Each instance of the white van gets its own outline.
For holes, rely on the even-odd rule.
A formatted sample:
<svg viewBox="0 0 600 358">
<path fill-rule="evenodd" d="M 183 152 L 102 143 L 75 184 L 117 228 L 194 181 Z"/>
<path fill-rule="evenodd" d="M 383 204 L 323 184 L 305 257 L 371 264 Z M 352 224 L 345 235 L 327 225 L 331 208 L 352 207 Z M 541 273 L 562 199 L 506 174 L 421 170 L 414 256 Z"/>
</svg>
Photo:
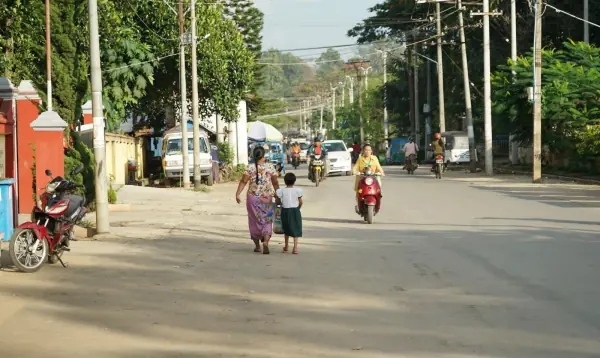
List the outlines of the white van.
<svg viewBox="0 0 600 358">
<path fill-rule="evenodd" d="M 183 168 L 182 147 L 181 145 L 182 139 L 181 127 L 176 127 L 166 132 L 163 136 L 162 149 L 162 161 L 165 181 L 172 185 L 181 180 Z M 214 180 L 212 174 L 212 157 L 208 137 L 206 133 L 201 130 L 200 137 L 200 168 L 202 179 L 206 179 L 207 185 L 212 186 Z M 193 164 L 193 137 L 192 130 L 188 130 L 188 146 L 189 168 L 190 177 L 193 178 L 194 169 Z"/>
</svg>

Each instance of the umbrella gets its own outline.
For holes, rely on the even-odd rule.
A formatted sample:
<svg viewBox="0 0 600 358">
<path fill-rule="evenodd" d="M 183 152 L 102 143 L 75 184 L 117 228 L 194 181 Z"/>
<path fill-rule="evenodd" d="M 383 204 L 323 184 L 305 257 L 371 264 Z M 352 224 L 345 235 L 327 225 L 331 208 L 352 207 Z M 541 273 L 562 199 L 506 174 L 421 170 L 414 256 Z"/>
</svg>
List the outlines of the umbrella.
<svg viewBox="0 0 600 358">
<path fill-rule="evenodd" d="M 249 122 L 247 126 L 248 134 L 248 139 L 253 141 L 280 142 L 283 140 L 283 136 L 281 132 L 271 125 L 259 121 L 254 122 Z"/>
</svg>

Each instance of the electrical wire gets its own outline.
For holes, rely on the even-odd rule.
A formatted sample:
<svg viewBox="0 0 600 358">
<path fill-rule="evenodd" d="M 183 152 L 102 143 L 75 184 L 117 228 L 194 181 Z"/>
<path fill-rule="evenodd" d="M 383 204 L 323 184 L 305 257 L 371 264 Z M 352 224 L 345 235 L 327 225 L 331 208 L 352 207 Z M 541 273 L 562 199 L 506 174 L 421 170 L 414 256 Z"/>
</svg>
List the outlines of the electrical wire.
<svg viewBox="0 0 600 358">
<path fill-rule="evenodd" d="M 137 66 L 148 63 L 154 62 L 158 62 L 164 59 L 178 55 L 180 54 L 178 53 L 173 53 L 168 55 L 160 57 L 155 59 L 137 63 L 123 66 L 102 71 L 102 73 L 112 72 L 120 69 L 132 67 Z"/>
<path fill-rule="evenodd" d="M 593 26 L 600 28 L 600 25 L 584 19 L 572 14 L 560 9 L 555 7 L 551 5 L 546 2 L 545 5 L 545 6 L 553 9 L 558 13 L 562 13 L 566 15 L 576 19 Z"/>
</svg>

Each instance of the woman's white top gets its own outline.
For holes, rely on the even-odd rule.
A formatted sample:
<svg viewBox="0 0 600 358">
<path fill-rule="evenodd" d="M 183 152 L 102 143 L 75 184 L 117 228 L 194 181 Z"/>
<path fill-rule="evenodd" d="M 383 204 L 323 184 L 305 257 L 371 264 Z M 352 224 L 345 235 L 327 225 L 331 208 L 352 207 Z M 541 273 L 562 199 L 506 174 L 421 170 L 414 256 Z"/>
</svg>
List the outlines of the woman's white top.
<svg viewBox="0 0 600 358">
<path fill-rule="evenodd" d="M 281 200 L 283 208 L 297 208 L 299 205 L 299 198 L 301 198 L 303 194 L 301 188 L 289 188 L 285 187 L 277 190 L 276 193 L 277 197 Z"/>
</svg>

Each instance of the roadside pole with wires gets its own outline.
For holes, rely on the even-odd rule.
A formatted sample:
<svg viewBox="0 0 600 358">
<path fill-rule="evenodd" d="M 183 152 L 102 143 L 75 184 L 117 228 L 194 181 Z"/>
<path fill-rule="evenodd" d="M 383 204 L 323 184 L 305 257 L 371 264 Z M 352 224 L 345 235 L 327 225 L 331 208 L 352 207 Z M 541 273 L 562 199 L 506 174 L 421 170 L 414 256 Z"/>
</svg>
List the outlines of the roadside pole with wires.
<svg viewBox="0 0 600 358">
<path fill-rule="evenodd" d="M 443 69 L 442 41 L 442 32 L 440 12 L 440 2 L 436 2 L 436 18 L 437 40 L 437 57 L 438 79 L 438 88 L 439 108 L 438 106 L 439 117 L 440 133 L 446 132 L 445 113 L 444 86 Z"/>
<path fill-rule="evenodd" d="M 182 159 L 182 173 L 183 187 L 187 189 L 190 185 L 189 161 L 188 146 L 187 117 L 187 96 L 186 85 L 185 62 L 185 43 L 184 18 L 183 1 L 179 1 L 179 10 L 180 42 L 180 79 L 181 101 L 181 123 L 180 121 L 182 137 L 181 145 Z"/>
<path fill-rule="evenodd" d="M 193 132 L 193 168 L 194 188 L 198 189 L 201 184 L 200 155 L 200 140 L 198 91 L 197 66 L 197 45 L 196 14 L 196 0 L 191 0 L 190 13 L 191 11 L 191 54 L 192 76 L 192 110 Z M 209 174 L 208 184 L 211 185 L 213 180 L 209 178 L 213 175 Z"/>
<path fill-rule="evenodd" d="M 534 103 L 533 114 L 533 175 L 532 179 L 533 183 L 538 183 L 542 182 L 541 163 L 542 158 L 541 133 L 542 91 L 542 23 L 543 2 L 540 0 L 534 0 L 535 21 L 534 54 L 534 75 L 533 98 Z"/>
</svg>

